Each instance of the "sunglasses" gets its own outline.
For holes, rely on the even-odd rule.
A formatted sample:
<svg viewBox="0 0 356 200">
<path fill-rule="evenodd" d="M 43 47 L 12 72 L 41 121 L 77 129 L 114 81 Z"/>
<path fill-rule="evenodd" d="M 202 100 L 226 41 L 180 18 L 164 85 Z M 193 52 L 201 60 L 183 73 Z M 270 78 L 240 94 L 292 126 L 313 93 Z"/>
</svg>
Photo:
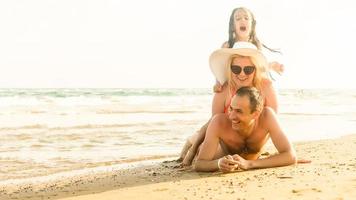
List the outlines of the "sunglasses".
<svg viewBox="0 0 356 200">
<path fill-rule="evenodd" d="M 244 70 L 245 75 L 249 75 L 253 73 L 255 69 L 255 66 L 246 66 L 243 68 L 237 65 L 231 65 L 231 70 L 234 74 L 239 75 L 243 69 L 243 72 Z"/>
</svg>

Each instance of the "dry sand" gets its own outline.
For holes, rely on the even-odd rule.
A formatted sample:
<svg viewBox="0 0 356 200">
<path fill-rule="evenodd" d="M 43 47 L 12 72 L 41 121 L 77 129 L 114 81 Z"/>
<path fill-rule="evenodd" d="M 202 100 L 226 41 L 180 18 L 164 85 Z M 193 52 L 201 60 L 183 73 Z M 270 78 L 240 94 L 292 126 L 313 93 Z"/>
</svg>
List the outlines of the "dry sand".
<svg viewBox="0 0 356 200">
<path fill-rule="evenodd" d="M 187 170 L 183 171 L 173 167 L 174 162 L 152 164 L 130 169 L 121 169 L 109 166 L 103 170 L 94 170 L 83 173 L 76 173 L 64 176 L 57 175 L 56 178 L 33 178 L 21 183 L 0 183 L 0 199 L 51 199 L 80 200 L 103 199 L 107 200 L 128 199 L 179 199 L 183 200 L 188 199 L 303 199 L 356 199 L 356 134 L 336 139 L 298 143 L 294 144 L 299 157 L 312 160 L 311 164 L 300 164 L 292 166 L 238 172 L 226 174 L 218 173 L 199 173 Z M 274 153 L 274 149 L 267 149 L 269 153 Z"/>
</svg>

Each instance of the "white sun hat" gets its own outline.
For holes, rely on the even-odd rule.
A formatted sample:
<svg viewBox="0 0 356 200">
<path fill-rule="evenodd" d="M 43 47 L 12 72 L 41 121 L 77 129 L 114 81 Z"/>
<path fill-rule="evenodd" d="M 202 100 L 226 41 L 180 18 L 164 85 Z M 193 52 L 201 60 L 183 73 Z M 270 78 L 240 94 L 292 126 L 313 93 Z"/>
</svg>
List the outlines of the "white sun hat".
<svg viewBox="0 0 356 200">
<path fill-rule="evenodd" d="M 236 55 L 251 57 L 253 57 L 256 62 L 257 66 L 255 67 L 261 67 L 260 71 L 264 72 L 266 71 L 267 63 L 267 61 L 265 57 L 260 50 L 258 50 L 256 46 L 253 44 L 249 42 L 236 42 L 232 48 L 223 48 L 216 50 L 210 55 L 209 62 L 210 68 L 212 72 L 216 78 L 220 83 L 222 86 L 227 80 L 227 75 L 228 77 L 227 70 L 228 64 L 230 64 L 231 60 L 230 61 L 231 56 Z"/>
</svg>

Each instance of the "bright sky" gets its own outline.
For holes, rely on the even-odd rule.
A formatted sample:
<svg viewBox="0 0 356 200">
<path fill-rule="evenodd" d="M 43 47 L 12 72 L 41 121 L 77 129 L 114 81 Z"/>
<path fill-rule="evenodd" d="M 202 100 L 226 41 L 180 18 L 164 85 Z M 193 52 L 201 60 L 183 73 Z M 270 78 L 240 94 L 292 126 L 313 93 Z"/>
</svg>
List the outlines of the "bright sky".
<svg viewBox="0 0 356 200">
<path fill-rule="evenodd" d="M 287 1 L 283 0 L 259 1 L 255 0 L 238 1 L 226 0 L 222 1 L 190 0 L 95 0 L 9 0 L 0 2 L 0 64 L 1 68 L 0 79 L 0 87 L 98 87 L 131 88 L 142 87 L 211 88 L 215 82 L 208 66 L 208 58 L 211 52 L 220 47 L 227 38 L 228 19 L 233 8 L 243 6 L 253 11 L 257 20 L 257 33 L 261 41 L 273 48 L 282 49 L 283 55 L 276 58 L 286 66 L 286 72 L 275 84 L 282 88 L 356 88 L 355 76 L 356 72 L 355 48 L 356 22 L 355 3 L 351 0 L 312 0 Z"/>
</svg>

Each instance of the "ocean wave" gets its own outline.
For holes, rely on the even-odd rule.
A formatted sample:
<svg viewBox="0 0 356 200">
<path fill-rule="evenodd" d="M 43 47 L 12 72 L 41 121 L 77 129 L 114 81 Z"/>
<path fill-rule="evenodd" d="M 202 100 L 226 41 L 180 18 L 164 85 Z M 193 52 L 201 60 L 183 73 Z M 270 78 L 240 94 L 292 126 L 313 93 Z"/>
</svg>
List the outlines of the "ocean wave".
<svg viewBox="0 0 356 200">
<path fill-rule="evenodd" d="M 19 126 L 15 127 L 17 126 L 13 127 L 0 127 L 0 131 L 16 130 L 21 129 L 45 129 L 49 127 L 47 125 L 35 124 L 34 124 L 32 125 Z"/>
<path fill-rule="evenodd" d="M 61 130 L 80 129 L 88 129 L 107 128 L 115 128 L 126 127 L 135 126 L 135 124 L 117 124 L 99 125 L 90 124 L 73 126 L 54 127 L 49 127 L 48 125 L 42 124 L 35 124 L 33 125 L 20 126 L 8 127 L 1 127 L 0 130 L 1 131 L 15 130 L 24 129 L 46 129 L 50 131 L 51 130 Z M 21 135 L 18 136 L 21 137 Z"/>
<path fill-rule="evenodd" d="M 115 110 L 99 110 L 101 111 L 96 111 L 96 114 L 133 114 L 144 113 L 161 114 L 179 114 L 194 113 L 197 111 L 193 110 L 157 110 Z"/>
<path fill-rule="evenodd" d="M 140 122 L 113 124 L 86 124 L 82 125 L 66 126 L 57 126 L 51 127 L 46 124 L 37 124 L 22 126 L 4 127 L 0 127 L 0 131 L 6 131 L 21 130 L 44 129 L 49 131 L 64 130 L 71 130 L 75 129 L 79 130 L 84 129 L 103 129 L 120 128 L 137 127 L 158 126 L 156 127 L 172 124 L 183 124 L 190 125 L 195 124 L 198 122 L 195 120 L 172 120 L 167 122 L 163 121 L 153 122 L 148 123 Z M 26 137 L 26 135 L 19 134 L 18 136 L 21 137 Z"/>
<path fill-rule="evenodd" d="M 282 112 L 278 114 L 281 115 L 286 115 L 301 116 L 339 116 L 343 114 L 335 113 L 305 113 L 289 112 Z"/>
<path fill-rule="evenodd" d="M 98 89 L 90 88 L 75 88 L 71 89 L 67 88 L 50 88 L 28 89 L 20 89 L 14 88 L 6 89 L 2 88 L 4 89 L 0 89 L 0 98 L 3 97 L 54 97 L 58 98 L 77 97 L 91 97 L 96 96 L 100 97 L 119 96 L 192 96 L 211 95 L 212 93 L 211 89 L 205 88 L 194 88 L 190 89 L 182 88 L 111 88 L 96 88 Z"/>
</svg>

